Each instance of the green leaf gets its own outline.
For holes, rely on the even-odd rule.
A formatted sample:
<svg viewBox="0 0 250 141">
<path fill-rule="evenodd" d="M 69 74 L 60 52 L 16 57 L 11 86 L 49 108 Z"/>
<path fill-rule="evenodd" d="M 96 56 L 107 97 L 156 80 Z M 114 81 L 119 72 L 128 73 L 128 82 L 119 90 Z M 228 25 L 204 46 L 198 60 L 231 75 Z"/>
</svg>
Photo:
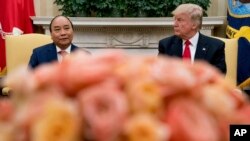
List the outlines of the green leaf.
<svg viewBox="0 0 250 141">
<path fill-rule="evenodd" d="M 87 16 L 110 17 L 116 16 L 131 17 L 145 16 L 152 17 L 161 17 L 172 16 L 171 13 L 177 6 L 183 3 L 192 3 L 200 5 L 204 10 L 204 15 L 207 15 L 206 10 L 210 7 L 211 1 L 212 0 L 54 0 L 54 4 L 58 5 L 59 6 L 59 10 L 62 11 L 63 15 L 70 16 Z"/>
</svg>

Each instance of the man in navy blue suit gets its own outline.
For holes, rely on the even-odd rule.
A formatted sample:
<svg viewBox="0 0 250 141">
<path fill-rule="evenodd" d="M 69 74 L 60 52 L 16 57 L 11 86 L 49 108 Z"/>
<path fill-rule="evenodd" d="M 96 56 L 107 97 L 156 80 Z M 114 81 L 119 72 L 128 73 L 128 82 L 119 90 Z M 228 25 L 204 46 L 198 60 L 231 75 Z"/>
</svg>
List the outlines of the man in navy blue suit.
<svg viewBox="0 0 250 141">
<path fill-rule="evenodd" d="M 56 61 L 61 61 L 63 56 L 62 56 L 61 52 L 68 53 L 75 51 L 79 48 L 73 44 L 72 45 L 73 35 L 73 25 L 69 18 L 68 18 L 64 16 L 60 15 L 55 17 L 51 20 L 50 27 L 50 32 L 53 43 L 48 44 L 34 49 L 29 62 L 29 67 L 34 69 L 35 68 L 42 64 L 48 63 Z"/>
<path fill-rule="evenodd" d="M 200 33 L 199 30 L 201 29 L 202 23 L 203 10 L 200 6 L 193 4 L 182 4 L 175 9 L 172 13 L 174 17 L 174 35 L 163 39 L 159 41 L 158 52 L 159 50 L 159 55 L 165 54 L 166 55 L 182 58 L 186 56 L 185 48 L 186 48 L 185 42 L 188 40 L 189 41 L 188 48 L 188 54 L 190 54 L 188 58 L 190 59 L 191 63 L 194 63 L 194 60 L 204 60 L 219 69 L 222 73 L 226 73 L 225 50 L 224 52 L 225 43 L 221 40 L 206 36 Z"/>
</svg>

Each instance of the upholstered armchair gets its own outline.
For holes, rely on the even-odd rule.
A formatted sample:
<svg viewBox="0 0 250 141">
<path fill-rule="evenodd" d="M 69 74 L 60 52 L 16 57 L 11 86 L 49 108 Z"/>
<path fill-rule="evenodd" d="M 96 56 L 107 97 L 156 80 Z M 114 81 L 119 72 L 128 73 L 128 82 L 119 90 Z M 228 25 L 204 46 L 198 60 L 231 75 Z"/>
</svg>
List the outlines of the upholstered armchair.
<svg viewBox="0 0 250 141">
<path fill-rule="evenodd" d="M 232 83 L 236 86 L 237 84 L 237 58 L 238 54 L 237 56 L 238 48 L 238 39 L 234 38 L 234 39 L 221 38 L 217 38 L 225 42 L 225 56 L 227 68 L 227 72 L 225 78 L 226 80 L 231 82 Z"/>
<path fill-rule="evenodd" d="M 249 60 L 250 56 L 250 27 L 248 26 L 242 26 L 238 32 L 234 35 L 234 37 L 239 39 L 238 44 L 239 42 L 238 56 L 238 81 L 241 82 L 239 86 L 239 87 L 244 88 L 248 87 L 248 92 L 250 95 L 249 91 L 250 85 L 249 87 L 250 81 L 250 64 Z"/>
<path fill-rule="evenodd" d="M 238 49 L 239 51 L 238 42 L 239 38 L 228 39 L 226 38 L 217 38 L 225 42 L 225 53 L 227 68 L 227 72 L 225 78 L 226 80 L 231 82 L 236 86 L 243 90 L 246 87 L 250 86 L 250 78 L 249 78 L 243 82 L 239 84 L 237 84 L 237 75 L 238 57 Z"/>
<path fill-rule="evenodd" d="M 47 44 L 52 42 L 50 35 L 40 34 L 33 33 L 31 34 L 25 34 L 17 36 L 11 35 L 7 35 L 5 40 L 6 46 L 6 57 L 7 77 L 9 73 L 13 71 L 22 65 L 28 65 L 28 62 L 34 48 Z M 8 94 L 9 90 L 11 90 L 7 87 L 4 87 L 2 90 L 2 94 L 4 95 Z"/>
</svg>

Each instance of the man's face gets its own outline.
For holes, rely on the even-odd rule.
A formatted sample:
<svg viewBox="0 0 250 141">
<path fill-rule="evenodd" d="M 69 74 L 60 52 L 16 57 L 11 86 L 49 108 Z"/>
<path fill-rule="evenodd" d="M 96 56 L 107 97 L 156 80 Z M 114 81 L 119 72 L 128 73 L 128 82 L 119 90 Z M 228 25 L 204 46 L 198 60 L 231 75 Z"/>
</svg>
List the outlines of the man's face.
<svg viewBox="0 0 250 141">
<path fill-rule="evenodd" d="M 175 35 L 176 35 L 182 38 L 183 39 L 188 39 L 192 37 L 197 31 L 197 30 L 196 26 L 197 27 L 191 19 L 189 15 L 185 13 L 180 13 L 182 14 L 176 14 L 174 17 L 174 31 Z"/>
<path fill-rule="evenodd" d="M 69 20 L 66 18 L 62 16 L 55 18 L 51 26 L 51 35 L 52 39 L 56 45 L 62 49 L 66 49 L 71 43 L 73 39 L 73 29 L 71 25 Z"/>
</svg>

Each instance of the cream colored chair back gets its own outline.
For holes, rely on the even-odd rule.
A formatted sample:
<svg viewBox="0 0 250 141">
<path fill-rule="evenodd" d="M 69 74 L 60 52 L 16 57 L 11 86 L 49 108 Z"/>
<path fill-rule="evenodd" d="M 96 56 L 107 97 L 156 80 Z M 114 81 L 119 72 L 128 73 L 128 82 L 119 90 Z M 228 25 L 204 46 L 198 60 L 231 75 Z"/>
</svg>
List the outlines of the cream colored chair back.
<svg viewBox="0 0 250 141">
<path fill-rule="evenodd" d="M 49 35 L 32 33 L 30 34 L 25 34 L 17 36 L 11 35 L 7 35 L 5 40 L 6 44 L 6 60 L 7 74 L 22 65 L 27 65 L 28 67 L 28 63 L 33 49 L 42 45 L 44 45 L 52 42 L 51 36 Z"/>
<path fill-rule="evenodd" d="M 217 38 L 225 42 L 225 56 L 227 68 L 227 71 L 225 79 L 228 81 L 231 81 L 236 87 L 237 83 L 237 66 L 238 50 L 238 38 L 229 39 L 223 38 Z"/>
</svg>

